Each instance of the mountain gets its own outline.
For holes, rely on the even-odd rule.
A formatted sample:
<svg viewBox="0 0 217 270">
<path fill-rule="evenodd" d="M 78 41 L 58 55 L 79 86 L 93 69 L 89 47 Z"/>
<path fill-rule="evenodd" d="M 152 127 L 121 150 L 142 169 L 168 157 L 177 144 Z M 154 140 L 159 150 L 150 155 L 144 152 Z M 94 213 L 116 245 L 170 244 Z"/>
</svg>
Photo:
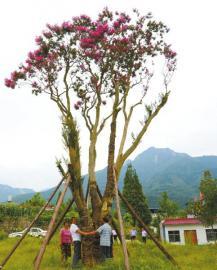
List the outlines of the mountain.
<svg viewBox="0 0 217 270">
<path fill-rule="evenodd" d="M 14 201 L 18 203 L 22 203 L 32 198 L 36 193 L 37 192 L 32 192 L 30 193 L 25 194 L 21 195 L 18 195 L 13 198 Z M 55 188 L 50 188 L 50 189 L 43 191 L 40 192 L 41 196 L 47 200 L 52 192 L 53 192 Z M 68 189 L 65 196 L 65 200 L 69 200 L 67 199 L 71 198 L 71 191 L 69 190 Z M 59 192 L 57 192 L 51 202 L 51 203 L 55 203 L 57 201 Z"/>
<path fill-rule="evenodd" d="M 10 186 L 6 185 L 4 185 L 0 184 L 0 202 L 4 202 L 8 200 L 8 199 L 12 199 L 16 196 L 19 195 L 24 196 L 24 194 L 28 194 L 32 192 L 34 192 L 35 191 L 31 189 L 21 188 L 14 188 Z"/>
<path fill-rule="evenodd" d="M 119 188 L 122 189 L 124 176 L 127 168 L 127 164 L 131 162 L 133 166 L 136 170 L 145 193 L 149 201 L 150 207 L 158 207 L 158 199 L 162 191 L 167 191 L 170 197 L 182 206 L 184 206 L 186 202 L 198 195 L 199 191 L 198 189 L 201 177 L 204 170 L 210 170 L 213 176 L 217 178 L 217 156 L 211 156 L 191 157 L 190 155 L 183 153 L 178 153 L 168 148 L 157 148 L 151 147 L 137 156 L 134 160 L 130 161 L 127 161 L 123 167 L 120 177 L 119 184 Z M 104 190 L 106 181 L 106 168 L 105 168 L 96 172 L 97 181 L 100 189 L 102 192 Z M 14 201 L 23 201 L 23 199 L 29 197 L 30 194 L 16 196 Z M 53 189 L 41 193 L 46 199 Z M 87 174 L 84 178 L 84 184 L 86 187 L 87 179 Z M 69 192 L 67 196 L 72 196 Z"/>
</svg>

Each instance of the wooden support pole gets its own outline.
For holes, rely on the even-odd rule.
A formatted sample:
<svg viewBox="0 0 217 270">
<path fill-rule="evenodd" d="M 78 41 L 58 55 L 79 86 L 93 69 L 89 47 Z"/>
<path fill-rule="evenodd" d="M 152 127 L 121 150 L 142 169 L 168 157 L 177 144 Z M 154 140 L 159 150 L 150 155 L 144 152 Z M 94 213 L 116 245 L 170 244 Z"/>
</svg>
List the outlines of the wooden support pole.
<svg viewBox="0 0 217 270">
<path fill-rule="evenodd" d="M 112 221 L 112 225 L 116 232 L 119 240 L 122 245 L 122 241 L 120 232 L 118 227 L 114 219 L 112 217 L 111 223 Z M 128 257 L 130 257 L 130 254 L 128 249 L 127 248 Z"/>
<path fill-rule="evenodd" d="M 41 209 L 34 219 L 25 231 L 21 238 L 18 241 L 11 250 L 7 256 L 2 262 L 0 266 L 0 269 L 4 268 L 3 267 L 7 262 L 10 258 L 21 243 L 28 233 L 34 224 L 39 218 L 42 214 L 51 201 L 55 195 L 57 191 L 62 184 L 65 178 L 66 177 L 63 177 L 50 196 L 45 204 Z"/>
<path fill-rule="evenodd" d="M 123 202 L 124 202 L 131 214 L 140 224 L 146 231 L 149 236 L 154 242 L 157 246 L 164 254 L 175 266 L 179 267 L 177 262 L 175 260 L 167 251 L 161 244 L 152 234 L 150 230 L 147 225 L 146 225 L 135 211 L 132 206 L 118 189 L 118 194 Z"/>
<path fill-rule="evenodd" d="M 117 178 L 116 175 L 115 168 L 113 168 L 113 173 L 115 188 L 115 195 L 116 205 L 118 217 L 120 228 L 120 234 L 121 238 L 122 246 L 124 257 L 124 264 L 125 270 L 130 270 L 129 258 L 128 255 L 126 241 L 125 237 L 123 221 L 121 213 L 120 203 L 119 199 L 118 190 Z"/>
<path fill-rule="evenodd" d="M 69 203 L 60 217 L 58 221 L 55 225 L 51 234 L 50 235 L 48 242 L 48 245 L 49 243 L 57 230 L 64 219 L 67 213 L 70 209 L 74 202 L 74 197 Z"/>
<path fill-rule="evenodd" d="M 56 218 L 58 214 L 59 210 L 61 206 L 66 192 L 68 187 L 71 180 L 71 178 L 69 174 L 66 180 L 64 187 L 62 192 L 59 198 L 56 206 L 52 217 L 50 223 L 48 227 L 47 233 L 45 237 L 41 247 L 39 251 L 38 255 L 35 261 L 34 268 L 35 270 L 39 270 L 40 269 L 40 265 L 48 242 L 51 234 L 52 233 Z"/>
</svg>

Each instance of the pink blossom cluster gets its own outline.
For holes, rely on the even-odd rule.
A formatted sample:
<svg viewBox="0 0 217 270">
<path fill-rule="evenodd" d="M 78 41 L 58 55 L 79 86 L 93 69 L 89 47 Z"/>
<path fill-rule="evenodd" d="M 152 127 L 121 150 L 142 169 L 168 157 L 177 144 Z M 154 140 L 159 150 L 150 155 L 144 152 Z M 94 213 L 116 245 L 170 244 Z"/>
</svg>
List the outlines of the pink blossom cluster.
<svg viewBox="0 0 217 270">
<path fill-rule="evenodd" d="M 120 28 L 121 25 L 125 24 L 130 21 L 130 17 L 127 15 L 122 13 L 119 17 L 113 24 L 114 28 Z"/>
<path fill-rule="evenodd" d="M 21 72 L 15 71 L 11 73 L 10 78 L 11 79 L 6 78 L 5 81 L 5 86 L 6 86 L 13 89 L 15 88 L 17 80 L 22 79 L 26 78 L 25 77 L 25 74 Z"/>
<path fill-rule="evenodd" d="M 108 33 L 108 30 L 109 28 L 107 23 L 103 24 L 98 24 L 95 30 L 91 31 L 90 32 L 90 36 L 94 37 L 95 38 L 99 38 L 103 36 L 107 31 Z"/>
<path fill-rule="evenodd" d="M 29 60 L 28 58 L 26 62 L 30 64 L 32 64 L 33 61 L 37 61 L 38 62 L 43 60 L 44 58 L 43 51 L 42 53 L 41 49 L 37 49 L 39 50 L 35 50 L 34 52 L 29 52 L 28 54 Z"/>
<path fill-rule="evenodd" d="M 35 81 L 33 82 L 31 83 L 33 84 L 31 84 L 33 88 L 37 88 L 38 86 L 37 82 Z"/>
<path fill-rule="evenodd" d="M 73 30 L 73 24 L 70 22 L 63 22 L 62 25 L 62 30 L 69 31 L 69 32 Z"/>
<path fill-rule="evenodd" d="M 23 67 L 23 71 L 26 73 L 27 72 L 31 72 L 29 71 L 33 68 L 31 67 L 42 67 L 43 65 L 45 66 L 49 63 L 54 61 L 57 57 L 58 56 L 57 52 L 48 52 L 48 48 L 44 46 L 42 46 L 38 48 L 40 49 L 34 50 L 36 51 L 30 52 L 28 53 L 28 57 L 26 61 L 26 63 L 29 65 Z"/>
<path fill-rule="evenodd" d="M 123 44 L 128 44 L 130 40 L 128 39 L 130 38 L 125 37 L 118 40 L 118 41 Z"/>
<path fill-rule="evenodd" d="M 79 110 L 82 104 L 82 102 L 80 101 L 76 101 L 78 102 L 74 104 L 74 108 L 77 110 Z"/>
<path fill-rule="evenodd" d="M 53 36 L 51 32 L 49 31 L 44 31 L 43 33 L 44 37 L 46 37 L 48 39 L 52 38 Z"/>
<path fill-rule="evenodd" d="M 95 43 L 95 39 L 91 38 L 83 38 L 80 40 L 80 44 L 81 48 L 85 49 L 88 48 L 94 48 L 96 46 Z"/>
<path fill-rule="evenodd" d="M 51 31 L 57 34 L 60 34 L 62 29 L 61 27 L 56 24 L 54 25 L 47 24 L 47 28 Z"/>
<path fill-rule="evenodd" d="M 109 50 L 113 52 L 125 53 L 129 51 L 132 45 L 132 41 L 131 37 L 125 37 L 121 38 L 117 38 L 113 39 L 113 44 L 108 46 Z"/>
<path fill-rule="evenodd" d="M 102 53 L 100 51 L 94 50 L 86 50 L 85 53 L 85 55 L 93 59 L 97 62 L 102 58 Z"/>
<path fill-rule="evenodd" d="M 104 37 L 104 34 L 108 32 L 109 30 L 108 24 L 107 23 L 103 24 L 100 24 L 98 23 L 95 28 L 94 30 L 89 30 L 86 28 L 83 30 L 86 32 L 88 32 L 88 36 L 84 38 L 81 38 L 80 43 L 81 48 L 85 49 L 89 49 L 90 48 L 94 49 L 97 47 L 97 43 L 100 39 L 102 41 Z M 77 27 L 78 29 L 78 26 Z"/>
<path fill-rule="evenodd" d="M 87 15 L 84 14 L 80 16 L 80 19 L 90 22 L 91 22 L 91 18 Z"/>
<path fill-rule="evenodd" d="M 91 23 L 91 18 L 87 15 L 83 15 L 85 14 L 78 16 L 72 18 L 72 19 L 76 25 L 78 22 L 78 24 L 82 22 L 87 24 Z"/>
<path fill-rule="evenodd" d="M 133 62 L 132 67 L 133 69 L 132 74 L 137 72 L 141 67 L 141 62 L 144 58 L 144 55 L 155 56 L 162 53 L 168 61 L 168 68 L 171 72 L 174 67 L 173 61 L 177 54 L 167 45 L 158 41 L 158 39 L 152 38 L 152 34 L 159 36 L 160 41 L 163 40 L 163 34 L 167 32 L 163 25 L 154 21 L 145 25 L 142 19 L 130 24 L 130 17 L 124 13 L 111 13 L 106 8 L 96 21 L 91 21 L 90 17 L 86 15 L 82 15 L 73 19 L 72 22 L 66 21 L 59 25 L 53 25 L 47 24 L 47 29 L 43 32 L 42 36 L 37 36 L 35 39 L 38 49 L 28 54 L 28 58 L 25 65 L 23 65 L 19 72 L 12 73 L 10 78 L 4 80 L 7 87 L 14 88 L 18 79 L 24 79 L 28 76 L 32 83 L 32 88 L 39 88 L 38 84 L 32 79 L 36 77 L 36 73 L 45 70 L 46 72 L 51 70 L 57 72 L 61 70 L 65 65 L 55 62 L 58 57 L 71 57 L 71 51 L 75 52 L 75 58 L 77 54 L 75 50 L 82 51 L 84 57 L 97 62 L 108 57 L 109 61 L 116 61 L 121 68 L 123 75 L 129 68 L 129 63 Z M 77 111 L 81 106 L 80 101 L 73 105 Z M 118 79 L 124 83 L 126 78 L 120 76 Z M 70 35 L 70 39 L 64 39 L 65 34 Z M 81 64 L 81 70 L 85 72 L 85 67 Z M 91 81 L 97 86 L 98 82 Z M 68 50 L 69 46 L 72 46 L 72 50 Z M 56 78 L 54 75 L 53 82 Z M 80 43 L 80 47 L 76 46 Z"/>
<path fill-rule="evenodd" d="M 174 51 L 170 49 L 170 46 L 166 46 L 164 49 L 164 54 L 165 58 L 170 59 L 172 59 L 176 57 L 177 53 Z"/>
<path fill-rule="evenodd" d="M 5 81 L 5 86 L 10 88 L 14 89 L 16 84 L 13 80 L 9 79 L 6 78 Z"/>
<path fill-rule="evenodd" d="M 79 26 L 75 26 L 75 29 L 80 32 L 88 32 L 89 30 L 86 26 L 78 25 Z"/>
<path fill-rule="evenodd" d="M 37 36 L 35 39 L 35 41 L 37 45 L 41 45 L 43 41 L 42 37 L 41 36 Z"/>
<path fill-rule="evenodd" d="M 109 36 L 110 35 L 113 35 L 115 33 L 115 29 L 113 28 L 109 28 L 107 32 Z"/>
<path fill-rule="evenodd" d="M 34 71 L 36 67 L 36 69 L 40 69 L 43 67 L 49 67 L 49 64 L 54 62 L 55 60 L 58 56 L 56 52 L 46 53 L 43 51 L 43 47 L 40 47 L 40 48 L 32 52 L 28 52 L 28 57 L 26 61 L 26 65 L 22 65 L 19 69 L 21 70 L 12 72 L 10 78 L 5 79 L 5 85 L 10 88 L 15 88 L 16 84 L 19 79 L 26 79 L 27 75 L 31 78 Z M 32 87 L 36 88 L 36 86 L 35 81 L 32 85 Z"/>
</svg>

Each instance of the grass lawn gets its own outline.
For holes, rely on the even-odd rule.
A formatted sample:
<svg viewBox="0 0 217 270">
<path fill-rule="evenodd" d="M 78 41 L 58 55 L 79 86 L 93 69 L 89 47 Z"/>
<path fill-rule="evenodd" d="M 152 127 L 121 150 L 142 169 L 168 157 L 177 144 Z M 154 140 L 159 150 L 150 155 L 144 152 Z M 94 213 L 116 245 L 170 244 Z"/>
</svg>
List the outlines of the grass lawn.
<svg viewBox="0 0 217 270">
<path fill-rule="evenodd" d="M 182 268 L 182 270 L 217 270 L 217 245 L 195 246 L 185 246 L 165 245 L 168 250 L 174 257 Z M 128 242 L 128 247 L 130 254 L 131 269 L 136 270 L 176 270 L 171 264 L 150 240 L 146 245 L 138 241 L 134 243 Z M 33 269 L 33 260 L 40 246 L 41 241 L 42 240 L 28 237 L 21 245 L 8 262 L 4 268 L 6 270 L 29 270 Z M 51 242 L 46 251 L 41 268 L 43 270 L 57 270 L 70 269 L 70 263 L 65 267 L 61 266 L 60 259 L 60 252 L 57 237 Z M 98 270 L 115 270 L 124 269 L 121 246 L 119 244 L 115 244 L 114 249 L 114 259 L 108 261 L 94 268 Z M 0 241 L 0 261 L 2 261 L 13 245 L 18 239 L 8 239 Z M 87 268 L 81 267 L 79 268 L 85 270 Z"/>
</svg>

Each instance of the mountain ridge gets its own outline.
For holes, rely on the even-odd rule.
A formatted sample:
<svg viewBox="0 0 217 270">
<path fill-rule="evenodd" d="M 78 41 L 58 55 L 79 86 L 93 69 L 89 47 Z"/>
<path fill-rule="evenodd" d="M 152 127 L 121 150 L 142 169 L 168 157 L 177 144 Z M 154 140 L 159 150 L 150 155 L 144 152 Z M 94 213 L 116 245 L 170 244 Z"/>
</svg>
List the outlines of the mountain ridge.
<svg viewBox="0 0 217 270">
<path fill-rule="evenodd" d="M 196 196 L 198 196 L 199 190 L 198 191 L 200 179 L 204 170 L 210 170 L 214 177 L 217 177 L 217 156 L 212 155 L 210 156 L 206 155 L 197 157 L 193 157 L 185 153 L 178 153 L 168 148 L 159 148 L 151 147 L 138 155 L 132 160 L 127 160 L 124 165 L 121 172 L 119 182 L 119 188 L 122 189 L 124 176 L 127 168 L 127 164 L 131 163 L 136 170 L 145 193 L 149 201 L 149 205 L 152 207 L 158 207 L 158 199 L 162 191 L 167 191 L 170 197 L 182 206 L 184 206 L 187 201 L 194 198 Z M 106 168 L 96 171 L 96 177 L 100 190 L 103 191 L 105 187 L 106 179 Z M 26 198 L 30 195 L 27 194 L 23 195 L 15 196 L 14 200 L 21 203 L 25 197 Z M 40 193 L 46 198 L 54 188 L 49 189 Z M 87 181 L 87 174 L 84 177 L 84 184 L 86 187 Z M 71 197 L 70 193 L 67 194 Z"/>
<path fill-rule="evenodd" d="M 9 185 L 1 184 L 0 185 L 0 202 L 4 202 L 8 200 L 9 199 L 13 199 L 14 196 L 28 194 L 36 191 L 32 190 L 34 189 L 24 188 L 16 188 Z"/>
</svg>

